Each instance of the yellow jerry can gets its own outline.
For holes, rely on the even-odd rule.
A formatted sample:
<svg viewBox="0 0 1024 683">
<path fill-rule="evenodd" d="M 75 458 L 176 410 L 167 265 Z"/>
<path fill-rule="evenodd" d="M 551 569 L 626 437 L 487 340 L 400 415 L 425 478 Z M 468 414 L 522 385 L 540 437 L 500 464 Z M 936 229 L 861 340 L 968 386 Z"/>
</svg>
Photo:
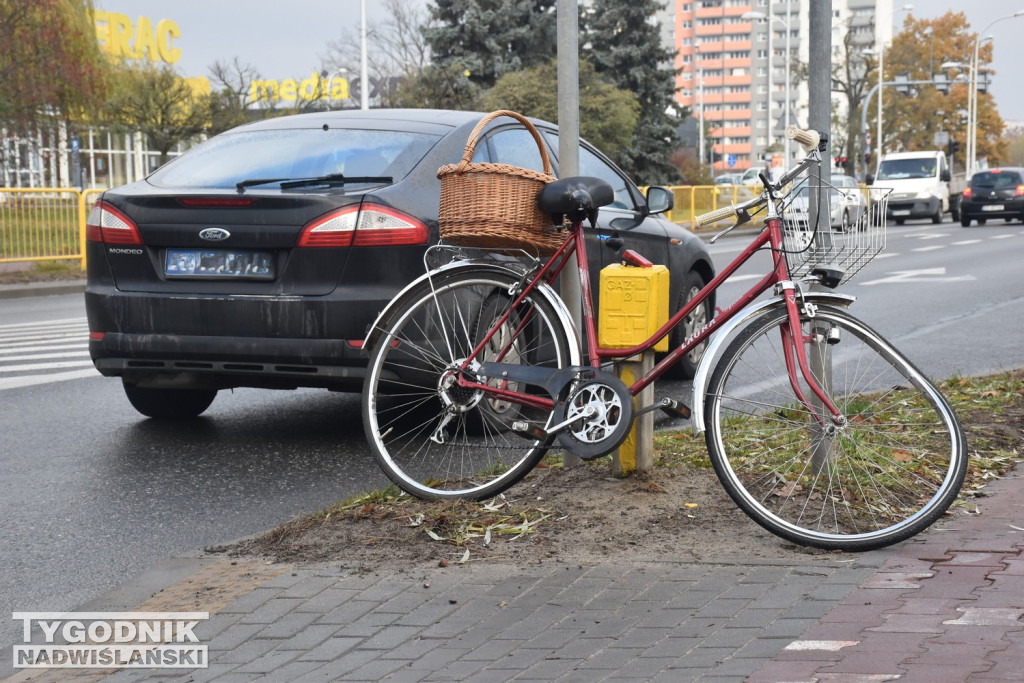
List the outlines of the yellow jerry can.
<svg viewBox="0 0 1024 683">
<path fill-rule="evenodd" d="M 600 347 L 613 349 L 630 348 L 642 343 L 652 336 L 669 319 L 669 271 L 665 265 L 657 265 L 647 268 L 611 264 L 600 271 L 600 292 L 598 322 L 598 342 Z M 665 352 L 669 347 L 668 334 L 654 347 L 654 351 Z"/>
</svg>

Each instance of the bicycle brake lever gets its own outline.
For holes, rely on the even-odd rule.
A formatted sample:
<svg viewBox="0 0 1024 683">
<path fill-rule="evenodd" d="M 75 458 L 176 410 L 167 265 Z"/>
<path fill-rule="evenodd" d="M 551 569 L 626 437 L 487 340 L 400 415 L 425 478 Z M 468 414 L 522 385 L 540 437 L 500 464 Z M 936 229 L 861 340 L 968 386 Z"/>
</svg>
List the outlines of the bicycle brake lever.
<svg viewBox="0 0 1024 683">
<path fill-rule="evenodd" d="M 731 226 L 713 236 L 708 243 L 714 244 L 716 240 L 740 226 L 750 222 L 751 217 L 748 211 L 743 208 L 736 213 L 737 218 L 736 222 Z"/>
</svg>

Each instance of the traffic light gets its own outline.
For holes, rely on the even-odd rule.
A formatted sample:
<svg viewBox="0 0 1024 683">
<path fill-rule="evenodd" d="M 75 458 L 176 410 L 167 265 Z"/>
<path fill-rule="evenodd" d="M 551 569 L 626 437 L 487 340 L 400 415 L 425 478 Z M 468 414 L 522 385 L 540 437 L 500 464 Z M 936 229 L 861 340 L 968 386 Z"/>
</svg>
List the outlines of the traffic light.
<svg viewBox="0 0 1024 683">
<path fill-rule="evenodd" d="M 871 153 L 869 152 L 865 152 L 864 156 L 864 160 L 865 166 L 869 165 L 871 161 Z"/>
<path fill-rule="evenodd" d="M 947 157 L 951 158 L 959 151 L 960 147 L 960 143 L 956 140 L 950 139 L 947 144 Z"/>
<path fill-rule="evenodd" d="M 834 159 L 834 164 L 836 168 L 841 168 L 846 166 L 847 160 L 847 156 L 836 156 Z"/>
</svg>

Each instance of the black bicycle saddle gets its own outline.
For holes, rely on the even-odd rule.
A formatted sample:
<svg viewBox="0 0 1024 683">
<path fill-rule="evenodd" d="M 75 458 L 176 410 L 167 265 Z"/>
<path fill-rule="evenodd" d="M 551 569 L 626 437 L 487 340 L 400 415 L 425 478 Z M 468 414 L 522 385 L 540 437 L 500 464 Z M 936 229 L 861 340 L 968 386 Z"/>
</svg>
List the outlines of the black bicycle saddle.
<svg viewBox="0 0 1024 683">
<path fill-rule="evenodd" d="M 538 195 L 537 205 L 542 212 L 552 215 L 556 224 L 561 223 L 561 218 L 564 214 L 573 222 L 589 219 L 592 225 L 596 220 L 598 208 L 614 202 L 614 191 L 608 183 L 596 177 L 575 176 L 557 180 L 545 186 Z"/>
</svg>

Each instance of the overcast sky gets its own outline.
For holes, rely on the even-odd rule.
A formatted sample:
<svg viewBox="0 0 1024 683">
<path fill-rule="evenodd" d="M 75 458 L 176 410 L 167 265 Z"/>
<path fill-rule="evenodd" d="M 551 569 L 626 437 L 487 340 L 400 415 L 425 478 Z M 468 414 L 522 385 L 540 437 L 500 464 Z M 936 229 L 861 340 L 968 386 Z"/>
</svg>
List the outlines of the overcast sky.
<svg viewBox="0 0 1024 683">
<path fill-rule="evenodd" d="M 128 15 L 136 23 L 139 16 L 148 17 L 154 26 L 161 19 L 172 19 L 178 26 L 182 35 L 174 42 L 181 50 L 181 59 L 176 65 L 186 76 L 209 76 L 209 65 L 217 61 L 229 62 L 237 56 L 242 63 L 253 65 L 264 78 L 278 80 L 289 78 L 300 80 L 319 70 L 329 42 L 338 39 L 342 27 L 351 26 L 358 29 L 360 18 L 360 0 L 160 0 L 96 0 L 97 9 Z M 995 76 L 990 87 L 1004 120 L 1024 122 L 1024 89 L 1020 84 L 1019 69 L 1024 60 L 1024 41 L 1018 42 L 1024 33 L 1024 16 L 998 23 L 986 33 L 993 35 Z M 980 31 L 993 20 L 1024 8 L 1024 0 L 917 0 L 911 13 L 918 18 L 938 17 L 950 10 L 965 12 L 973 31 Z M 380 0 L 366 0 L 369 22 L 385 19 Z M 894 23 L 898 30 L 906 13 L 897 11 Z M 428 0 L 402 0 L 425 6 Z M 908 3 L 893 0 L 894 7 L 901 7 Z"/>
</svg>

